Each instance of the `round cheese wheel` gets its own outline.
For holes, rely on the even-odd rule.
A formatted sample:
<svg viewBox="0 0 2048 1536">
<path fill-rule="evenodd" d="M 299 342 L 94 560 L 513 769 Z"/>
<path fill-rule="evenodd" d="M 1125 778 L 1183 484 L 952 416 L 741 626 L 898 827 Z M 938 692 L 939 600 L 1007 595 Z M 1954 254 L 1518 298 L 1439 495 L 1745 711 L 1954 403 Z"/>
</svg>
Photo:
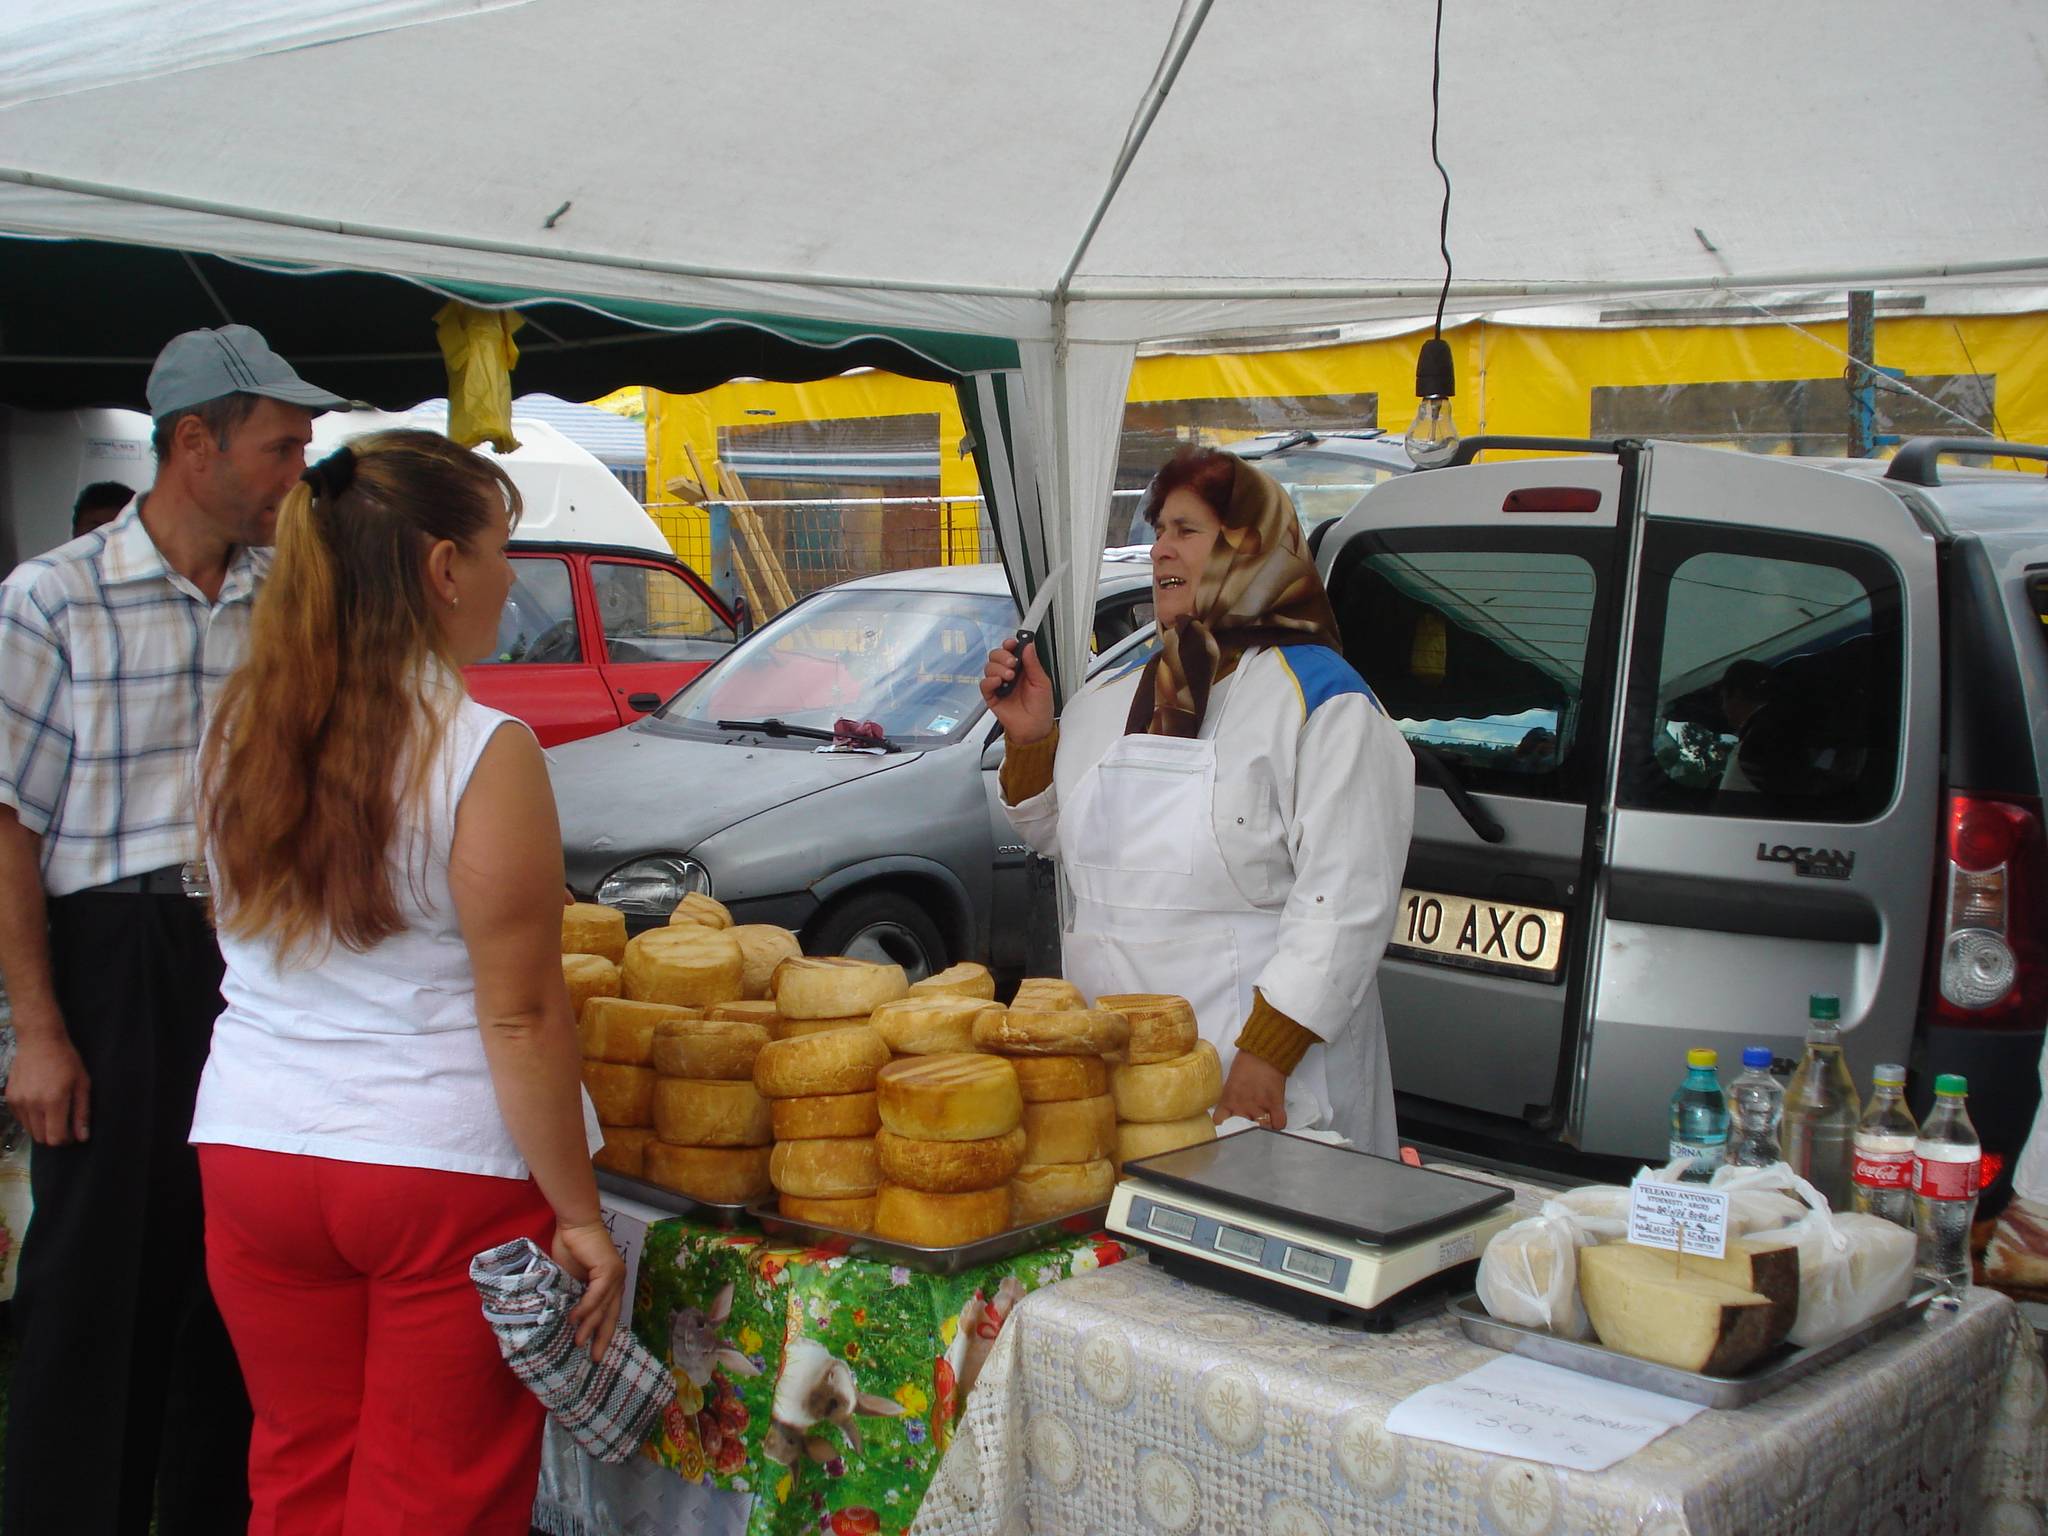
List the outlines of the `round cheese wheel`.
<svg viewBox="0 0 2048 1536">
<path fill-rule="evenodd" d="M 1208 1113 L 1198 1113 L 1182 1119 L 1151 1123 L 1122 1122 L 1118 1125 L 1116 1162 L 1120 1172 L 1125 1163 L 1217 1139 L 1215 1125 Z"/>
<path fill-rule="evenodd" d="M 742 999 L 711 1005 L 703 1011 L 706 1018 L 760 1024 L 774 1037 L 774 1026 L 781 1018 L 772 999 Z"/>
<path fill-rule="evenodd" d="M 870 1091 L 841 1094 L 774 1098 L 770 1100 L 771 1120 L 777 1141 L 872 1136 L 880 1127 L 876 1093 Z"/>
<path fill-rule="evenodd" d="M 698 1011 L 688 1008 L 609 997 L 594 997 L 584 1001 L 578 1023 L 579 1045 L 583 1058 L 632 1065 L 649 1065 L 652 1060 L 652 1045 L 661 1024 L 695 1020 Z"/>
<path fill-rule="evenodd" d="M 692 924 L 650 930 L 628 941 L 623 968 L 625 995 L 631 998 L 700 1007 L 734 1000 L 740 996 L 743 964 L 738 944 L 729 934 Z"/>
<path fill-rule="evenodd" d="M 1199 1038 L 1196 1018 L 1191 1005 L 1185 998 L 1162 994 L 1125 994 L 1098 997 L 1096 1007 L 1122 1014 L 1131 1029 L 1124 1058 L 1130 1064 L 1148 1064 L 1172 1059 L 1193 1050 Z"/>
<path fill-rule="evenodd" d="M 1183 1119 L 1213 1108 L 1221 1093 L 1222 1077 L 1217 1051 L 1206 1041 L 1199 1041 L 1193 1050 L 1165 1062 L 1120 1066 L 1112 1072 L 1112 1090 L 1120 1120 L 1149 1123 Z"/>
<path fill-rule="evenodd" d="M 1024 1104 L 1021 1124 L 1026 1135 L 1025 1165 L 1080 1163 L 1111 1157 L 1116 1149 L 1117 1116 L 1115 1099 L 1106 1094 L 1092 1098 Z"/>
<path fill-rule="evenodd" d="M 1020 1226 L 1105 1204 L 1110 1198 L 1117 1180 L 1114 1165 L 1108 1158 L 1080 1162 L 1027 1165 L 1014 1174 L 1010 1185 L 1012 1226 Z"/>
<path fill-rule="evenodd" d="M 977 1054 L 949 1054 L 908 1058 L 882 1067 L 875 1081 L 882 1125 L 901 1136 L 930 1140 L 977 1140 L 1004 1135 L 1020 1125 L 1023 1105 L 1014 1070 L 1001 1058 Z"/>
<path fill-rule="evenodd" d="M 993 1001 L 995 994 L 994 978 L 986 966 L 973 962 L 962 962 L 910 985 L 910 994 L 914 996 L 951 995 Z"/>
<path fill-rule="evenodd" d="M 750 1085 L 757 1053 L 768 1043 L 767 1030 L 759 1024 L 707 1019 L 701 1019 L 664 1027 L 651 1044 L 651 1063 L 661 1076 L 685 1079 L 745 1081 Z"/>
<path fill-rule="evenodd" d="M 875 1139 L 872 1135 L 842 1138 L 777 1140 L 770 1165 L 770 1180 L 781 1193 L 813 1198 L 849 1198 L 873 1195 L 881 1180 Z"/>
<path fill-rule="evenodd" d="M 996 1234 L 1008 1228 L 1010 1194 L 1007 1182 L 994 1188 L 960 1193 L 937 1193 L 915 1190 L 885 1182 L 877 1192 L 874 1231 L 878 1237 L 915 1246 L 953 1247 Z"/>
<path fill-rule="evenodd" d="M 1109 1070 L 1103 1059 L 1095 1056 L 1019 1056 L 1008 1058 L 1017 1076 L 1022 1097 L 1026 1104 L 1091 1098 L 1109 1093 Z"/>
<path fill-rule="evenodd" d="M 861 1025 L 771 1041 L 761 1049 L 755 1061 L 754 1083 L 765 1096 L 786 1097 L 861 1093 L 874 1090 L 877 1071 L 889 1061 L 888 1047 L 871 1028 Z"/>
<path fill-rule="evenodd" d="M 654 1123 L 660 1140 L 677 1145 L 739 1147 L 766 1146 L 774 1140 L 768 1105 L 749 1081 L 704 1081 L 663 1076 L 655 1084 L 652 1101 Z"/>
<path fill-rule="evenodd" d="M 891 1183 L 926 1192 L 953 1193 L 991 1188 L 1006 1183 L 1022 1165 L 1026 1140 L 1021 1127 L 992 1138 L 947 1141 L 916 1139 L 899 1135 L 885 1128 L 874 1137 L 882 1177 Z"/>
<path fill-rule="evenodd" d="M 770 1192 L 768 1172 L 771 1153 L 767 1146 L 734 1148 L 679 1146 L 656 1140 L 646 1146 L 644 1178 L 651 1182 L 698 1200 L 720 1204 L 745 1204 L 762 1198 Z"/>
<path fill-rule="evenodd" d="M 586 1061 L 582 1065 L 582 1075 L 601 1125 L 646 1126 L 653 1123 L 652 1109 L 655 1075 L 650 1067 Z"/>
<path fill-rule="evenodd" d="M 728 931 L 740 946 L 743 959 L 742 983 L 746 999 L 768 999 L 768 987 L 774 971 L 783 961 L 801 955 L 801 947 L 796 935 L 786 928 L 763 924 L 746 924 L 732 926 Z"/>
<path fill-rule="evenodd" d="M 592 997 L 618 997 L 621 991 L 621 972 L 618 966 L 600 955 L 580 954 L 565 954 L 562 958 L 563 975 L 570 1002 L 571 1016 L 580 1020 L 583 1006 Z"/>
<path fill-rule="evenodd" d="M 872 1233 L 877 1200 L 874 1195 L 836 1199 L 817 1199 L 782 1193 L 778 1199 L 779 1213 L 787 1219 L 849 1232 Z"/>
<path fill-rule="evenodd" d="M 1087 1006 L 1085 998 L 1077 986 L 1062 978 L 1026 978 L 1021 984 L 1010 1006 L 1029 1010 L 1052 1011 L 1068 1009 L 1080 1009 Z"/>
<path fill-rule="evenodd" d="M 974 1020 L 984 1010 L 1001 1011 L 985 1000 L 939 994 L 912 995 L 883 1005 L 875 1010 L 869 1021 L 896 1054 L 917 1055 L 975 1051 Z"/>
<path fill-rule="evenodd" d="M 908 984 L 901 966 L 875 963 L 842 957 L 796 957 L 778 964 L 770 980 L 769 991 L 785 1018 L 812 1019 L 867 1015 L 883 1004 L 905 996 Z"/>
<path fill-rule="evenodd" d="M 779 1017 L 769 1026 L 771 1038 L 780 1040 L 836 1029 L 867 1026 L 872 1015 L 862 1014 L 847 1017 L 804 1020 Z"/>
<path fill-rule="evenodd" d="M 599 904 L 578 902 L 563 906 L 562 927 L 562 950 L 564 954 L 585 954 L 598 955 L 617 963 L 622 959 L 627 938 L 624 913 L 617 909 Z"/>
<path fill-rule="evenodd" d="M 1121 1015 L 1101 1010 L 1077 1009 L 1021 1009 L 1013 1006 L 1010 1010 L 987 1010 L 974 1021 L 974 1037 L 980 1049 L 1002 1055 L 1095 1055 L 1123 1047 L 1129 1029 Z"/>
<path fill-rule="evenodd" d="M 604 1127 L 604 1145 L 592 1158 L 594 1166 L 634 1178 L 644 1178 L 644 1156 L 647 1145 L 656 1139 L 654 1131 L 646 1127 Z"/>
<path fill-rule="evenodd" d="M 707 895 L 695 892 L 686 894 L 672 911 L 669 920 L 671 926 L 700 926 L 718 930 L 728 930 L 734 926 L 730 911 L 721 903 Z"/>
</svg>

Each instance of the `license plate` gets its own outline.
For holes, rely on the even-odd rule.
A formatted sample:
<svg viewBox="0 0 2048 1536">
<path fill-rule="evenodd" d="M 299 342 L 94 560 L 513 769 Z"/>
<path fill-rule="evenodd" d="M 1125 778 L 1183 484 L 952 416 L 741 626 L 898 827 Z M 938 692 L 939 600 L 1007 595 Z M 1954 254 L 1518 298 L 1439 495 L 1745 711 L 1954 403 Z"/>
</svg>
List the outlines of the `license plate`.
<svg viewBox="0 0 2048 1536">
<path fill-rule="evenodd" d="M 1561 974 L 1566 914 L 1556 910 L 1492 902 L 1406 887 L 1402 890 L 1390 954 L 1472 970 L 1556 980 Z"/>
</svg>

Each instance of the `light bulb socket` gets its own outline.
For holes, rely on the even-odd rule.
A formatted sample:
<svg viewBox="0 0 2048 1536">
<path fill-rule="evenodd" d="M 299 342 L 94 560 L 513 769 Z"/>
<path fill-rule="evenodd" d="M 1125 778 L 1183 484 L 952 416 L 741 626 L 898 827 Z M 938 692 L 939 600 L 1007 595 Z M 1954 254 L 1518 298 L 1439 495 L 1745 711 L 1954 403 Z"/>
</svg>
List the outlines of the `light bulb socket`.
<svg viewBox="0 0 2048 1536">
<path fill-rule="evenodd" d="M 1438 336 L 1425 341 L 1419 350 L 1416 371 L 1416 393 L 1419 398 L 1452 398 L 1455 394 L 1455 377 L 1453 355 L 1447 342 Z"/>
</svg>

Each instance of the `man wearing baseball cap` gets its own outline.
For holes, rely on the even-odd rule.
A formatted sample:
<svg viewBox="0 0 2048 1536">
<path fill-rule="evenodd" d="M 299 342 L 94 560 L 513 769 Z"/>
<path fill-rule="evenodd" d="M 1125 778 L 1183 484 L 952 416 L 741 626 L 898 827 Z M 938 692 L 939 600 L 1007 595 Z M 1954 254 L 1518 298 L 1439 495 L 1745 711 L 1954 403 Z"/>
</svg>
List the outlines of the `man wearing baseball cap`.
<svg viewBox="0 0 2048 1536">
<path fill-rule="evenodd" d="M 5 1097 L 32 1137 L 33 1215 L 23 1244 L 15 1305 L 19 1353 L 12 1382 L 0 1527 L 7 1535 L 146 1533 L 154 1504 L 163 1536 L 208 1536 L 245 1528 L 249 1409 L 232 1349 L 205 1282 L 199 1178 L 187 1135 L 219 998 L 222 966 L 202 902 L 187 897 L 181 871 L 199 853 L 192 797 L 196 754 L 212 697 L 245 653 L 251 602 L 267 566 L 279 503 L 302 472 L 314 414 L 348 402 L 303 380 L 250 326 L 232 325 L 177 335 L 158 356 L 146 386 L 159 468 L 154 487 L 104 528 L 21 565 L 0 584 L 0 959 L 19 1047 Z"/>
</svg>

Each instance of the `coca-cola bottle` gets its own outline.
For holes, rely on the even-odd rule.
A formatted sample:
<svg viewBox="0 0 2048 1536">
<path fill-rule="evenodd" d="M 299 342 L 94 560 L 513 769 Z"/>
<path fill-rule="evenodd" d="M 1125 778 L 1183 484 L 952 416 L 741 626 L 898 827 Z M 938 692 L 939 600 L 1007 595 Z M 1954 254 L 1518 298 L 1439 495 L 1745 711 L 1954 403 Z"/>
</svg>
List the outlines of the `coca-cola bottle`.
<svg viewBox="0 0 2048 1536">
<path fill-rule="evenodd" d="M 1918 1126 L 1903 1097 L 1905 1067 L 1896 1064 L 1881 1064 L 1875 1068 L 1872 1096 L 1855 1131 L 1852 1171 L 1854 1209 L 1875 1215 L 1911 1230 L 1916 1226 L 1912 1173 Z"/>
<path fill-rule="evenodd" d="M 1961 1075 L 1943 1074 L 1935 1082 L 1935 1105 L 1914 1146 L 1913 1186 L 1915 1195 L 1919 1272 L 1951 1296 L 1960 1296 L 1972 1285 L 1969 1243 L 1981 1172 L 1981 1143 L 1966 1110 L 1967 1081 Z"/>
</svg>

